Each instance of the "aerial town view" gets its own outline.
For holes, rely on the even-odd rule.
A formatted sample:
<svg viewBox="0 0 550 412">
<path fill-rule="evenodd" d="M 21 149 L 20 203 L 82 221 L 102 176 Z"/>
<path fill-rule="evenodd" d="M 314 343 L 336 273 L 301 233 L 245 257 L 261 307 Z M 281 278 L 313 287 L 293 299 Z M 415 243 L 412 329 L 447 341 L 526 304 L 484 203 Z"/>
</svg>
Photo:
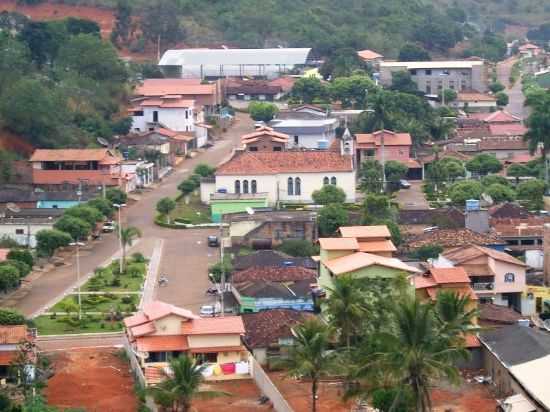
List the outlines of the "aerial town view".
<svg viewBox="0 0 550 412">
<path fill-rule="evenodd" d="M 550 0 L 222 0 L 0 0 L 0 412 L 550 412 Z"/>
</svg>

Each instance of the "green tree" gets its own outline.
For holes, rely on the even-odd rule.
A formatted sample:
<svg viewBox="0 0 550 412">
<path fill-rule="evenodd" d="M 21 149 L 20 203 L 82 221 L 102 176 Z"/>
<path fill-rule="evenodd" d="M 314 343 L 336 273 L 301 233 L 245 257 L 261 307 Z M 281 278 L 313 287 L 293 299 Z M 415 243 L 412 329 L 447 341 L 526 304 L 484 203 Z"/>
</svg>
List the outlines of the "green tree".
<svg viewBox="0 0 550 412">
<path fill-rule="evenodd" d="M 77 241 L 86 239 L 92 231 L 92 226 L 86 221 L 80 218 L 69 215 L 64 215 L 54 224 L 53 228 L 66 233 L 71 236 L 72 240 Z"/>
<path fill-rule="evenodd" d="M 127 44 L 130 32 L 131 24 L 132 7 L 129 0 L 118 0 L 116 5 L 115 14 L 115 25 L 111 34 L 111 41 L 116 45 L 123 44 Z"/>
<path fill-rule="evenodd" d="M 99 24 L 94 21 L 75 17 L 69 17 L 65 19 L 65 24 L 67 32 L 71 35 L 74 36 L 81 34 L 88 34 L 93 35 L 99 38 L 100 36 L 100 28 Z"/>
<path fill-rule="evenodd" d="M 32 269 L 31 268 L 28 264 L 19 260 L 14 260 L 8 259 L 0 263 L 0 266 L 6 266 L 6 265 L 14 267 L 17 269 L 20 278 L 24 277 L 30 273 Z"/>
<path fill-rule="evenodd" d="M 197 185 L 195 181 L 189 178 L 180 183 L 178 186 L 178 190 L 180 190 L 181 191 L 183 195 L 187 195 L 193 192 L 197 187 Z"/>
<path fill-rule="evenodd" d="M 495 81 L 488 86 L 490 91 L 495 94 L 504 90 L 505 88 L 505 86 L 501 83 L 499 81 Z"/>
<path fill-rule="evenodd" d="M 30 51 L 32 59 L 40 69 L 47 63 L 52 63 L 55 59 L 59 49 L 66 39 L 68 34 L 64 22 L 44 22 L 30 21 L 22 29 L 18 36 L 20 40 L 26 43 Z"/>
<path fill-rule="evenodd" d="M 225 261 L 225 263 L 219 262 L 209 267 L 209 274 L 212 275 L 214 282 L 219 283 L 221 282 L 222 274 L 225 274 L 227 280 L 230 276 L 233 271 L 233 267 L 229 261 Z"/>
<path fill-rule="evenodd" d="M 400 61 L 430 61 L 431 58 L 428 52 L 423 48 L 417 45 L 411 43 L 407 43 L 400 49 L 398 59 Z"/>
<path fill-rule="evenodd" d="M 149 391 L 158 405 L 165 408 L 170 408 L 175 411 L 189 412 L 191 409 L 191 403 L 193 399 L 202 397 L 209 398 L 216 396 L 229 396 L 227 392 L 208 390 L 202 386 L 204 379 L 202 373 L 206 366 L 205 364 L 200 365 L 192 358 L 184 354 L 170 361 L 170 368 L 173 375 L 163 381 L 155 386 L 150 388 Z"/>
<path fill-rule="evenodd" d="M 114 208 L 109 200 L 105 198 L 97 198 L 89 200 L 89 201 L 85 204 L 99 211 L 104 217 L 109 218 L 113 215 L 114 211 Z"/>
<path fill-rule="evenodd" d="M 320 252 L 318 246 L 306 240 L 296 239 L 283 241 L 277 249 L 282 252 L 289 255 L 297 257 L 308 257 L 316 255 Z"/>
<path fill-rule="evenodd" d="M 91 228 L 94 228 L 97 223 L 103 219 L 103 214 L 97 209 L 87 203 L 86 204 L 82 204 L 68 208 L 64 212 L 64 216 L 72 216 L 83 220 L 89 224 Z"/>
<path fill-rule="evenodd" d="M 382 189 L 382 167 L 380 163 L 376 160 L 368 160 L 361 163 L 361 168 L 359 174 L 361 183 L 361 187 L 362 191 L 369 193 L 379 193 Z"/>
<path fill-rule="evenodd" d="M 550 91 L 544 90 L 537 90 L 536 92 L 532 92 L 526 95 L 525 105 L 530 108 L 530 114 L 526 122 L 528 130 L 524 136 L 524 140 L 528 141 L 531 153 L 535 153 L 542 144 L 542 152 L 543 164 L 545 164 L 546 157 L 550 150 Z"/>
<path fill-rule="evenodd" d="M 25 317 L 21 313 L 14 309 L 0 308 L 0 325 L 25 325 L 26 321 Z"/>
<path fill-rule="evenodd" d="M 517 195 L 518 199 L 525 201 L 527 203 L 527 207 L 532 210 L 541 210 L 544 206 L 543 198 L 545 191 L 545 185 L 544 181 L 535 179 L 522 182 L 517 187 Z"/>
<path fill-rule="evenodd" d="M 438 257 L 443 251 L 443 247 L 437 244 L 426 244 L 412 251 L 411 256 L 417 259 L 422 261 L 426 261 L 429 259 L 434 259 Z"/>
<path fill-rule="evenodd" d="M 2 59 L 0 59 L 0 95 L 6 86 L 12 84 L 22 76 L 27 75 L 31 68 L 31 61 L 30 52 L 26 44 L 7 35 L 4 36 L 0 35 L 0 50 L 2 50 Z"/>
<path fill-rule="evenodd" d="M 11 265 L 2 265 L 0 268 L 0 291 L 5 292 L 18 286 L 19 282 L 20 275 L 18 269 Z"/>
<path fill-rule="evenodd" d="M 465 336 L 479 330 L 475 325 L 475 319 L 479 316 L 479 312 L 472 302 L 468 295 L 461 295 L 456 292 L 448 290 L 442 290 L 437 295 L 435 305 L 435 316 L 440 325 L 442 335 L 446 336 L 455 347 L 465 347 Z"/>
<path fill-rule="evenodd" d="M 395 210 L 392 205 L 389 197 L 384 195 L 368 193 L 365 198 L 363 205 L 363 210 L 364 216 L 363 220 L 365 224 L 374 224 L 375 221 L 388 220 L 393 220 L 395 216 Z"/>
<path fill-rule="evenodd" d="M 125 192 L 118 188 L 109 188 L 106 192 L 106 197 L 111 203 L 112 204 L 125 204 L 127 201 L 127 195 Z"/>
<path fill-rule="evenodd" d="M 302 324 L 293 328 L 292 330 L 294 337 L 295 343 L 290 349 L 288 358 L 283 363 L 288 368 L 287 373 L 290 377 L 308 379 L 311 383 L 311 411 L 316 412 L 317 408 L 317 395 L 318 385 L 321 378 L 328 375 L 332 368 L 333 356 L 329 350 L 329 346 L 332 333 L 332 330 L 319 320 L 315 319 L 308 319 Z"/>
<path fill-rule="evenodd" d="M 498 183 L 494 183 L 485 188 L 484 192 L 490 196 L 495 203 L 499 203 L 507 201 L 512 201 L 516 199 L 516 194 L 514 190 L 507 185 L 503 185 Z"/>
<path fill-rule="evenodd" d="M 473 199 L 479 199 L 483 191 L 481 183 L 477 181 L 471 180 L 467 180 L 454 183 L 448 190 L 448 195 L 451 200 L 454 204 L 461 205 L 465 204 L 466 200 Z"/>
<path fill-rule="evenodd" d="M 510 185 L 509 181 L 503 176 L 492 174 L 490 175 L 484 176 L 481 180 L 482 186 L 486 187 L 490 186 L 494 184 L 498 184 L 509 187 Z"/>
<path fill-rule="evenodd" d="M 406 70 L 401 70 L 403 71 L 398 71 L 392 72 L 392 80 L 391 89 L 399 92 L 406 93 L 418 94 L 418 88 L 417 84 L 413 81 L 410 73 Z"/>
<path fill-rule="evenodd" d="M 530 171 L 528 167 L 524 165 L 520 164 L 512 164 L 506 169 L 507 176 L 514 177 L 516 180 L 516 185 L 519 184 L 519 178 L 521 177 L 525 177 L 530 175 Z"/>
<path fill-rule="evenodd" d="M 342 102 L 343 107 L 353 107 L 362 108 L 366 106 L 367 91 L 373 91 L 375 87 L 374 82 L 368 76 L 356 74 L 348 77 L 338 77 L 331 82 L 329 88 L 330 94 L 333 100 L 338 100 Z"/>
<path fill-rule="evenodd" d="M 450 158 L 445 158 L 440 161 L 445 167 L 448 178 L 453 183 L 457 178 L 465 176 L 465 169 L 463 164 L 457 159 L 448 157 Z"/>
<path fill-rule="evenodd" d="M 329 93 L 328 89 L 318 78 L 312 77 L 302 77 L 295 82 L 291 91 L 291 96 L 299 100 L 300 102 L 308 104 L 313 103 L 314 100 L 325 100 Z"/>
<path fill-rule="evenodd" d="M 180 14 L 177 2 L 173 0 L 157 0 L 149 2 L 142 12 L 141 19 L 141 28 L 144 38 L 151 43 L 164 48 L 169 45 L 177 42 L 183 40 L 185 33 L 180 23 Z"/>
<path fill-rule="evenodd" d="M 323 303 L 330 323 L 338 332 L 348 350 L 351 349 L 352 338 L 358 334 L 364 317 L 367 313 L 366 296 L 353 278 L 348 275 L 334 278 L 333 286 L 328 288 L 329 296 Z"/>
<path fill-rule="evenodd" d="M 346 195 L 344 191 L 340 188 L 334 185 L 330 184 L 325 184 L 320 190 L 315 190 L 312 194 L 312 198 L 315 203 L 319 205 L 326 205 L 334 203 L 340 204 L 344 203 L 346 199 Z"/>
<path fill-rule="evenodd" d="M 395 310 L 395 314 L 390 332 L 383 332 L 379 334 L 380 344 L 380 351 L 371 357 L 370 367 L 379 369 L 382 375 L 398 389 L 396 397 L 399 401 L 402 391 L 409 389 L 412 393 L 417 412 L 428 412 L 432 407 L 430 390 L 435 382 L 444 378 L 452 382 L 457 382 L 460 376 L 458 369 L 455 365 L 458 360 L 467 358 L 467 350 L 461 347 L 455 347 L 447 336 L 440 334 L 440 329 L 430 304 L 423 304 L 416 301 L 411 301 L 398 304 Z"/>
<path fill-rule="evenodd" d="M 349 48 L 339 48 L 329 54 L 325 59 L 319 70 L 324 79 L 332 78 L 333 80 L 339 77 L 347 77 L 353 74 L 354 71 L 364 70 L 367 69 L 366 65 L 358 55 L 355 49 L 347 47 Z"/>
<path fill-rule="evenodd" d="M 132 243 L 134 239 L 141 237 L 141 232 L 138 228 L 131 226 L 127 226 L 129 227 L 122 228 L 118 231 L 122 248 L 122 272 L 124 272 L 126 265 L 126 255 L 127 247 Z"/>
<path fill-rule="evenodd" d="M 12 249 L 8 252 L 7 257 L 7 259 L 20 261 L 27 264 L 30 267 L 32 267 L 34 263 L 34 259 L 32 254 L 29 250 L 25 249 Z"/>
<path fill-rule="evenodd" d="M 215 174 L 216 168 L 204 163 L 201 163 L 194 168 L 194 174 L 198 175 L 202 177 L 207 177 L 212 176 Z"/>
<path fill-rule="evenodd" d="M 394 187 L 398 189 L 399 187 L 399 181 L 405 177 L 408 171 L 408 167 L 404 164 L 398 161 L 392 160 L 386 161 L 385 167 L 386 181 Z"/>
<path fill-rule="evenodd" d="M 494 155 L 482 153 L 476 156 L 472 159 L 466 163 L 466 169 L 472 173 L 476 173 L 483 176 L 489 173 L 496 173 L 502 170 L 502 164 Z"/>
<path fill-rule="evenodd" d="M 506 93 L 502 92 L 499 92 L 495 94 L 496 100 L 496 104 L 501 107 L 508 105 L 509 101 L 509 97 Z"/>
<path fill-rule="evenodd" d="M 170 223 L 170 213 L 174 210 L 176 206 L 176 202 L 172 199 L 169 197 L 164 197 L 157 202 L 156 209 L 161 215 L 167 219 L 168 223 Z"/>
<path fill-rule="evenodd" d="M 443 102 L 443 96 L 445 104 L 447 104 L 456 100 L 458 96 L 456 91 L 452 89 L 444 89 L 443 93 L 439 93 L 439 100 Z"/>
<path fill-rule="evenodd" d="M 342 206 L 341 204 L 331 203 L 332 204 L 327 204 L 319 211 L 318 218 L 318 222 L 319 232 L 321 236 L 327 237 L 333 235 L 337 231 L 340 226 L 345 226 L 348 222 L 349 218 L 348 213 Z"/>
<path fill-rule="evenodd" d="M 274 104 L 267 102 L 254 101 L 249 104 L 248 109 L 250 116 L 253 120 L 258 121 L 268 122 L 272 120 L 278 112 L 278 108 Z"/>
<path fill-rule="evenodd" d="M 59 230 L 53 229 L 44 229 L 36 233 L 37 246 L 37 250 L 39 255 L 46 256 L 52 256 L 57 248 L 66 246 L 72 241 L 71 236 L 67 233 Z"/>
</svg>

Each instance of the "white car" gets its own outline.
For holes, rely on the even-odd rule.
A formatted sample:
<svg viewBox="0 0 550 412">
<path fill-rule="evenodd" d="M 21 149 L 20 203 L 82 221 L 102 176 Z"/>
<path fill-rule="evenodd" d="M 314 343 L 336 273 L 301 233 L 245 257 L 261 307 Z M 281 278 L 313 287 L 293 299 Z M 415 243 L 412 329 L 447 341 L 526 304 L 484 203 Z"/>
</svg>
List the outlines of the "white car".
<svg viewBox="0 0 550 412">
<path fill-rule="evenodd" d="M 102 232 L 107 233 L 109 233 L 114 232 L 115 228 L 115 223 L 111 221 L 107 221 L 109 222 L 105 222 L 102 227 Z"/>
<path fill-rule="evenodd" d="M 220 313 L 218 309 L 217 311 L 214 305 L 204 305 L 200 307 L 199 315 L 202 317 L 213 317 Z"/>
</svg>

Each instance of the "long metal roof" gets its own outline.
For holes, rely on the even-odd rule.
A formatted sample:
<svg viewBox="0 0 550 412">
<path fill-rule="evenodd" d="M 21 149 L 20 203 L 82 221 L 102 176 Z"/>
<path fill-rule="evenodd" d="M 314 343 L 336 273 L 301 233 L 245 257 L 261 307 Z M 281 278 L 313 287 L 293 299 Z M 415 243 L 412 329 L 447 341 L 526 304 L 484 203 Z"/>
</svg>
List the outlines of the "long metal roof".
<svg viewBox="0 0 550 412">
<path fill-rule="evenodd" d="M 181 66 L 188 65 L 192 66 L 209 65 L 290 65 L 305 64 L 306 60 L 311 49 L 309 48 L 270 48 L 268 49 L 190 49 L 168 50 L 164 53 L 159 63 L 160 66 Z"/>
<path fill-rule="evenodd" d="M 380 63 L 380 67 L 405 67 L 408 69 L 463 69 L 471 68 L 475 66 L 481 66 L 484 64 L 483 61 L 471 60 L 457 60 L 453 61 L 402 61 L 384 62 Z"/>
</svg>

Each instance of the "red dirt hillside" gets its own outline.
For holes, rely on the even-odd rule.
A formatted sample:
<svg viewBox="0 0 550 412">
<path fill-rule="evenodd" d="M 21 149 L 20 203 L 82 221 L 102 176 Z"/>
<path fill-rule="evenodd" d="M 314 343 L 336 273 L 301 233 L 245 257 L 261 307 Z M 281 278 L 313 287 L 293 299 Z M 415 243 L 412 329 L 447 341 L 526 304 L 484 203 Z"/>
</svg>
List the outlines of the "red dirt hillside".
<svg viewBox="0 0 550 412">
<path fill-rule="evenodd" d="M 69 17 L 73 17 L 82 18 L 95 21 L 99 24 L 103 38 L 109 38 L 114 25 L 114 18 L 113 11 L 109 9 L 85 6 L 79 6 L 46 2 L 35 5 L 31 5 L 17 4 L 17 0 L 0 0 L 0 11 L 14 11 L 25 15 L 33 20 L 57 20 Z"/>
</svg>

